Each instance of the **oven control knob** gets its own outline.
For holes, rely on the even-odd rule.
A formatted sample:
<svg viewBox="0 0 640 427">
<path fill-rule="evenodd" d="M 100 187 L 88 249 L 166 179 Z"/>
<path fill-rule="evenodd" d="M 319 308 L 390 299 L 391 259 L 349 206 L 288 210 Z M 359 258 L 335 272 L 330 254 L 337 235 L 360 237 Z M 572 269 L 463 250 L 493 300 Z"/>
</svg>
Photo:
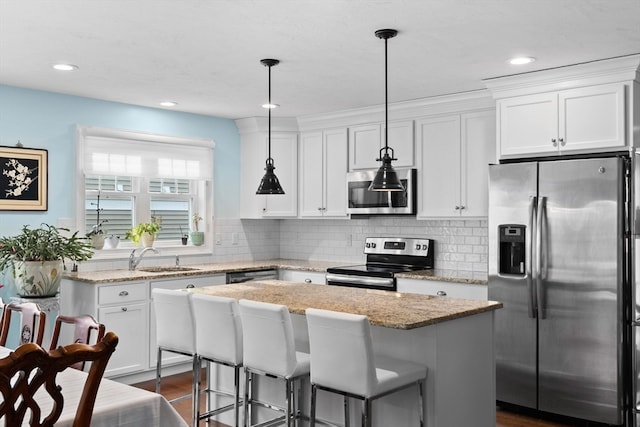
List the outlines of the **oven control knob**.
<svg viewBox="0 0 640 427">
<path fill-rule="evenodd" d="M 423 243 L 422 248 L 423 250 L 427 250 L 428 249 L 428 245 L 424 244 Z"/>
<path fill-rule="evenodd" d="M 420 244 L 416 244 L 415 250 L 416 248 L 416 250 L 420 250 L 421 246 Z"/>
<path fill-rule="evenodd" d="M 376 248 L 376 243 L 371 243 L 371 248 Z"/>
<path fill-rule="evenodd" d="M 370 248 L 371 246 L 371 244 L 367 242 L 366 245 L 365 243 L 366 248 Z"/>
</svg>

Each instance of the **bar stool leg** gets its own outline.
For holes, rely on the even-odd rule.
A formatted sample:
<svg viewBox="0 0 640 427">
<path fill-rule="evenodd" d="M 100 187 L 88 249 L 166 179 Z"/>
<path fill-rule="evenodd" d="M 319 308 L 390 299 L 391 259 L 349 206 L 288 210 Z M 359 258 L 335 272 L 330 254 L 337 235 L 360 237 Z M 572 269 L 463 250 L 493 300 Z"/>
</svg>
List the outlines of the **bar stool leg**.
<svg viewBox="0 0 640 427">
<path fill-rule="evenodd" d="M 350 425 L 350 417 L 349 402 L 349 398 L 345 395 L 343 397 L 344 417 L 345 427 L 349 427 Z"/>
<path fill-rule="evenodd" d="M 368 398 L 364 398 L 363 407 L 364 412 L 364 416 L 363 423 L 364 427 L 371 427 L 372 425 L 372 400 Z"/>
<path fill-rule="evenodd" d="M 244 427 L 248 427 L 250 424 L 250 418 L 249 414 L 250 404 L 251 403 L 250 398 L 250 392 L 252 385 L 252 375 L 245 367 L 245 381 L 244 404 Z"/>
<path fill-rule="evenodd" d="M 424 391 L 424 380 L 419 380 L 418 383 L 419 405 L 419 415 L 420 427 L 424 427 L 424 395 L 423 397 Z"/>
<path fill-rule="evenodd" d="M 192 383 L 192 423 L 194 427 L 198 427 L 200 411 L 199 408 L 200 396 L 199 398 L 200 386 L 201 366 L 200 362 L 200 358 L 195 354 L 192 359 L 192 370 L 193 374 Z"/>
<path fill-rule="evenodd" d="M 291 412 L 292 414 L 291 407 L 292 400 L 291 393 L 291 380 L 286 378 L 285 382 L 286 402 L 285 401 L 286 413 L 286 425 L 287 427 L 291 427 Z"/>
<path fill-rule="evenodd" d="M 161 383 L 161 369 L 162 363 L 161 365 L 162 349 L 158 346 L 157 355 L 156 377 L 156 393 L 160 395 Z"/>
<path fill-rule="evenodd" d="M 239 426 L 239 416 L 240 394 L 240 366 L 234 366 L 234 383 L 235 391 L 234 400 L 235 398 L 234 406 L 234 410 L 235 422 L 234 426 Z"/>
<path fill-rule="evenodd" d="M 310 416 L 310 427 L 315 427 L 316 407 L 316 403 L 317 389 L 315 385 L 311 383 L 311 395 Z"/>
</svg>

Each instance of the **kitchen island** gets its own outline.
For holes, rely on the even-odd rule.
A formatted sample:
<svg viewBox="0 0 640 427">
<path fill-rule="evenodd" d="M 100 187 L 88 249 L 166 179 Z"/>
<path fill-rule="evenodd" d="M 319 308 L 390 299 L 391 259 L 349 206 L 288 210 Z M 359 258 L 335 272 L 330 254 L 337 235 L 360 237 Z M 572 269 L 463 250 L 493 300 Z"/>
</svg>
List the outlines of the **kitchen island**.
<svg viewBox="0 0 640 427">
<path fill-rule="evenodd" d="M 424 364 L 429 368 L 425 390 L 425 425 L 432 427 L 483 426 L 495 426 L 495 375 L 493 321 L 493 311 L 502 307 L 501 303 L 490 301 L 465 300 L 434 296 L 330 286 L 322 286 L 270 280 L 266 281 L 196 288 L 190 291 L 239 299 L 245 299 L 286 305 L 292 314 L 297 345 L 308 352 L 308 337 L 304 312 L 309 307 L 367 315 L 371 321 L 374 353 Z M 418 412 L 414 390 L 406 390 L 381 399 L 374 404 L 374 426 L 417 426 Z M 341 423 L 341 398 L 335 395 L 319 394 L 318 417 Z M 277 384 L 260 385 L 261 392 L 273 394 L 275 401 L 281 401 L 282 392 Z M 304 385 L 303 412 L 308 415 L 308 382 Z M 358 405 L 353 404 L 352 422 L 357 422 Z"/>
</svg>

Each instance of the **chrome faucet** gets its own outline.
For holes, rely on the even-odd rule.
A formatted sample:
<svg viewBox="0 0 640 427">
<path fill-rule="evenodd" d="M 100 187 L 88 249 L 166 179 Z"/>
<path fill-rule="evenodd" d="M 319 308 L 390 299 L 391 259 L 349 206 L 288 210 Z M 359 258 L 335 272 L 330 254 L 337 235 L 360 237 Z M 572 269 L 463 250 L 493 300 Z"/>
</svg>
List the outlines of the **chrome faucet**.
<svg viewBox="0 0 640 427">
<path fill-rule="evenodd" d="M 138 257 L 136 259 L 135 253 L 137 249 L 134 249 L 131 253 L 129 259 L 129 271 L 134 271 L 137 266 L 140 262 L 144 254 L 148 251 L 152 251 L 156 254 L 160 254 L 158 250 L 152 247 L 145 247 L 140 253 Z"/>
</svg>

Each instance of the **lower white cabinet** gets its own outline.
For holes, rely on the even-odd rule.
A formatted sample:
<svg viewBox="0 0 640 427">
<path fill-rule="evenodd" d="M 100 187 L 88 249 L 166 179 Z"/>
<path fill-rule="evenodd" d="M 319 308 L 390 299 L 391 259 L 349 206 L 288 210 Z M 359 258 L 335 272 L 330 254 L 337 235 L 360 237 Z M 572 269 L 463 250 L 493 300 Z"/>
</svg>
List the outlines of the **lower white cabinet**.
<svg viewBox="0 0 640 427">
<path fill-rule="evenodd" d="M 325 272 L 315 272 L 296 270 L 279 270 L 279 279 L 282 280 L 292 282 L 301 283 L 320 284 L 325 285 Z"/>
<path fill-rule="evenodd" d="M 60 288 L 60 313 L 66 315 L 78 315 L 89 314 L 105 325 L 106 330 L 115 332 L 120 339 L 115 352 L 112 356 L 105 372 L 105 377 L 119 377 L 154 370 L 156 366 L 155 318 L 152 312 L 151 289 L 155 287 L 170 289 L 179 289 L 192 285 L 196 287 L 225 284 L 225 274 L 177 278 L 167 278 L 163 279 L 106 283 L 92 283 L 63 279 Z M 67 337 L 61 336 L 60 343 L 69 341 Z M 166 362 L 181 362 L 180 357 Z"/>
<path fill-rule="evenodd" d="M 466 299 L 488 300 L 488 289 L 486 285 L 478 284 L 468 284 L 456 282 L 397 278 L 397 288 L 398 292 L 415 293 L 420 294 L 444 296 Z"/>
</svg>

